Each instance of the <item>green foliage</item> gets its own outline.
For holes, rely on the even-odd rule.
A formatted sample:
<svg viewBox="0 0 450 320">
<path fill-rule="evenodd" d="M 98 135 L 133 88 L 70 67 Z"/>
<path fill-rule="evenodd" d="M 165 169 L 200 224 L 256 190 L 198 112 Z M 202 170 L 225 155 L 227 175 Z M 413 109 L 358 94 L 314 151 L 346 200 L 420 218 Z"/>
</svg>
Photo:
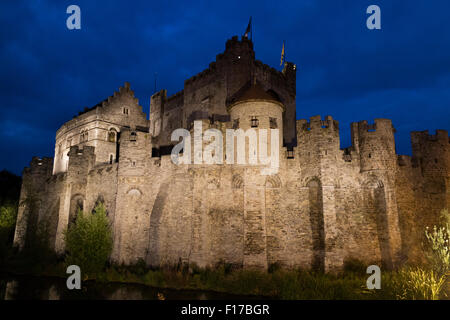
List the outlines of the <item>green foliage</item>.
<svg viewBox="0 0 450 320">
<path fill-rule="evenodd" d="M 440 226 L 435 226 L 430 230 L 428 226 L 425 232 L 425 236 L 427 241 L 426 246 L 426 255 L 428 259 L 430 265 L 433 270 L 439 275 L 445 275 L 450 269 L 450 243 L 449 245 L 450 237 L 450 215 L 447 209 L 441 211 L 441 222 Z"/>
<path fill-rule="evenodd" d="M 0 266 L 4 264 L 7 258 L 10 254 L 14 235 L 16 221 L 17 215 L 17 205 L 6 205 L 0 207 Z"/>
<path fill-rule="evenodd" d="M 352 259 L 346 259 L 344 262 L 344 273 L 355 273 L 361 275 L 366 275 L 366 271 L 368 266 L 368 264 L 354 258 L 350 258 Z"/>
<path fill-rule="evenodd" d="M 385 298 L 393 299 L 412 300 L 438 300 L 445 282 L 445 277 L 439 275 L 432 270 L 428 270 L 417 267 L 415 268 L 406 268 L 390 274 L 382 275 L 382 288 Z"/>
<path fill-rule="evenodd" d="M 10 230 L 15 228 L 16 221 L 17 215 L 17 206 L 13 205 L 8 205 L 10 206 L 4 206 L 0 207 L 0 229 L 6 229 Z"/>
<path fill-rule="evenodd" d="M 82 211 L 78 212 L 77 220 L 64 234 L 66 246 L 66 257 L 65 261 L 67 265 L 78 265 L 84 275 L 92 274 L 96 274 L 102 270 L 107 262 L 111 253 L 113 244 L 111 228 L 107 217 L 104 205 L 100 203 L 95 208 L 92 214 L 86 214 Z"/>
</svg>

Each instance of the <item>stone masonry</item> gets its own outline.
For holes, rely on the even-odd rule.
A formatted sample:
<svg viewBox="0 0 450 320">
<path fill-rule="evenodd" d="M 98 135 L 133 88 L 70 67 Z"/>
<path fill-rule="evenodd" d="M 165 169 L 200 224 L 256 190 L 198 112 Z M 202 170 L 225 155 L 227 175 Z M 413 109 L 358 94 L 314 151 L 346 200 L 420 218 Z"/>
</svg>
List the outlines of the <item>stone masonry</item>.
<svg viewBox="0 0 450 320">
<path fill-rule="evenodd" d="M 447 130 L 438 130 L 434 136 L 424 132 L 411 132 L 413 156 L 396 155 L 393 124 L 387 119 L 375 119 L 374 124 L 363 121 L 351 124 L 352 146 L 345 149 L 340 148 L 339 123 L 330 116 L 296 120 L 296 65 L 286 62 L 282 73 L 255 59 L 252 41 L 235 37 L 227 41 L 225 52 L 218 55 L 205 71 L 185 81 L 183 90 L 169 97 L 164 89 L 151 96 L 150 118 L 144 113 L 128 83 L 112 96 L 68 121 L 56 132 L 55 158 L 33 158 L 30 167 L 24 169 L 21 199 L 14 242 L 21 249 L 38 223 L 44 223 L 49 231 L 51 243 L 56 253 L 64 252 L 63 231 L 75 221 L 77 209 L 91 211 L 99 201 L 105 203 L 113 230 L 114 246 L 111 259 L 116 262 L 132 263 L 141 258 L 154 267 L 181 263 L 194 263 L 202 267 L 224 262 L 247 268 L 265 269 L 276 263 L 287 268 L 301 267 L 327 271 L 339 270 L 347 260 L 352 259 L 393 267 L 405 261 L 421 261 L 420 249 L 424 228 L 436 222 L 441 209 L 450 207 L 450 142 Z M 193 132 L 195 120 L 200 121 L 203 131 L 212 128 L 226 136 L 226 129 L 280 129 L 279 172 L 268 175 L 261 174 L 262 164 L 174 164 L 169 153 L 177 141 L 171 141 L 171 133 L 179 127 Z M 193 143 L 208 144 L 201 140 Z"/>
</svg>

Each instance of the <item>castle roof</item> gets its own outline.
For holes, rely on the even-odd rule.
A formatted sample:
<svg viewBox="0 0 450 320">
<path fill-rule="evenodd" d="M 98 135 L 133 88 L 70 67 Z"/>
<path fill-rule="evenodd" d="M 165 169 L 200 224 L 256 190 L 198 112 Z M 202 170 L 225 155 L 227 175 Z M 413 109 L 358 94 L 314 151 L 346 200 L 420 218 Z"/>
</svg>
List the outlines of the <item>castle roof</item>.
<svg viewBox="0 0 450 320">
<path fill-rule="evenodd" d="M 257 82 L 251 83 L 249 82 L 241 88 L 235 95 L 232 100 L 228 108 L 230 108 L 235 105 L 242 102 L 259 100 L 260 101 L 266 101 L 273 102 L 282 106 L 282 104 L 276 93 L 271 91 L 266 92 L 262 86 Z"/>
<path fill-rule="evenodd" d="M 235 102 L 242 102 L 248 100 L 264 100 L 275 101 L 280 102 L 275 95 L 272 95 L 265 91 L 262 86 L 258 83 L 254 84 L 253 84 L 242 93 L 236 98 Z"/>
</svg>

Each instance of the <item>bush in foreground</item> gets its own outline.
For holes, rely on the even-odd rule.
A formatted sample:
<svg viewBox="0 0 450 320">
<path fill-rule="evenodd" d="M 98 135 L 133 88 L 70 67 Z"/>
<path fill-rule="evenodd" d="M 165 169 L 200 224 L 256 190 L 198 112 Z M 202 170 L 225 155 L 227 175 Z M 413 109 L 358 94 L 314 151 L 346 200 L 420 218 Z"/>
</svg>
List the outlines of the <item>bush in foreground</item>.
<svg viewBox="0 0 450 320">
<path fill-rule="evenodd" d="M 93 214 L 87 214 L 79 210 L 76 222 L 65 231 L 66 256 L 65 261 L 67 265 L 77 265 L 81 268 L 81 272 L 85 275 L 91 275 L 99 273 L 105 266 L 111 253 L 113 244 L 111 228 L 107 217 L 105 206 L 101 203 L 94 208 Z"/>
<path fill-rule="evenodd" d="M 441 276 L 434 271 L 416 267 L 414 268 L 407 268 L 385 275 L 382 279 L 382 285 L 385 298 L 391 299 L 412 300 L 437 300 L 440 298 L 442 289 L 445 282 L 445 277 Z"/>
<path fill-rule="evenodd" d="M 434 225 L 432 229 L 427 228 L 425 232 L 425 236 L 427 241 L 426 246 L 426 253 L 430 266 L 438 275 L 443 276 L 450 270 L 450 215 L 448 209 L 441 210 L 441 221 L 440 225 Z"/>
</svg>

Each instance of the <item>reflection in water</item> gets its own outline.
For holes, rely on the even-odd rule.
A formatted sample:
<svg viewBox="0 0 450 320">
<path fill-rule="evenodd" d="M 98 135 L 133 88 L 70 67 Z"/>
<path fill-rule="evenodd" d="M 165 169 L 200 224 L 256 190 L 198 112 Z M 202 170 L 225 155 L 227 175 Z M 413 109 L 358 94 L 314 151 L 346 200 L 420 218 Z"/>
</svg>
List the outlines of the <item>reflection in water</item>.
<svg viewBox="0 0 450 320">
<path fill-rule="evenodd" d="M 8 281 L 6 285 L 4 297 L 5 300 L 14 300 L 15 295 L 16 297 L 18 286 L 18 281 L 14 280 L 10 281 Z"/>
<path fill-rule="evenodd" d="M 7 300 L 68 300 L 81 299 L 110 300 L 209 300 L 214 299 L 218 300 L 235 299 L 260 299 L 264 297 L 229 295 L 231 294 L 189 290 L 178 290 L 154 288 L 138 284 L 112 283 L 102 283 L 90 281 L 83 283 L 81 290 L 68 290 L 66 286 L 66 280 L 59 278 L 0 275 L 0 298 Z"/>
</svg>

